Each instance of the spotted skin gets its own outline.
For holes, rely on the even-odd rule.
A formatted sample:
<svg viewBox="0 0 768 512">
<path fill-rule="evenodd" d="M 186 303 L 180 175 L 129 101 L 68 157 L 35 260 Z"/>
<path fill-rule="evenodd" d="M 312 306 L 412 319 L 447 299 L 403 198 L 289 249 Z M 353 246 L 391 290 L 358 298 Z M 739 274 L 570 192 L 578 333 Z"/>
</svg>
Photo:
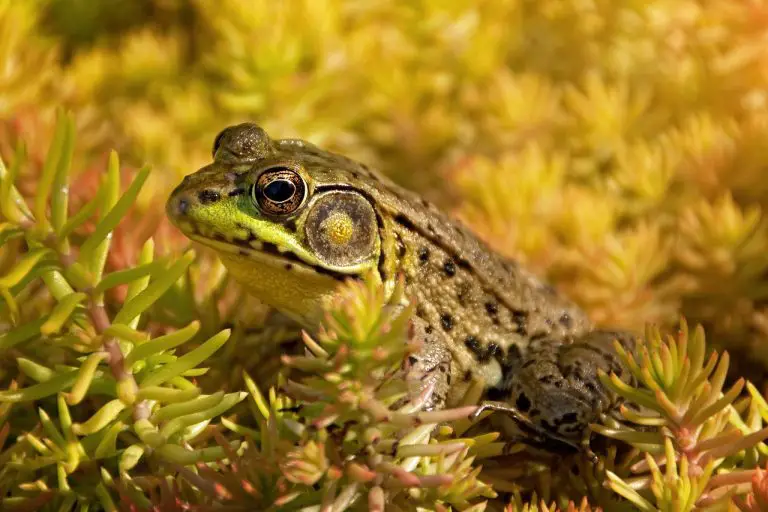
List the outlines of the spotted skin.
<svg viewBox="0 0 768 512">
<path fill-rule="evenodd" d="M 391 291 L 398 276 L 405 275 L 406 291 L 417 300 L 413 332 L 424 341 L 422 351 L 404 363 L 416 394 L 426 386 L 434 389 L 427 408 L 448 407 L 460 400 L 473 380 L 480 379 L 486 387 L 489 404 L 511 416 L 519 429 L 506 429 L 510 436 L 535 437 L 573 445 L 585 436 L 587 425 L 603 412 L 615 410 L 617 401 L 602 387 L 597 376 L 598 369 L 610 369 L 628 379 L 611 347 L 615 337 L 629 347 L 631 335 L 595 330 L 582 310 L 516 263 L 494 252 L 462 225 L 413 192 L 404 190 L 363 164 L 297 139 L 273 140 L 255 124 L 247 123 L 226 128 L 215 140 L 213 163 L 186 177 L 169 198 L 167 212 L 172 221 L 191 239 L 215 248 L 233 276 L 258 297 L 306 327 L 316 326 L 323 301 L 334 294 L 338 281 L 371 273 Z M 290 199 L 269 197 L 270 191 L 291 192 Z"/>
</svg>

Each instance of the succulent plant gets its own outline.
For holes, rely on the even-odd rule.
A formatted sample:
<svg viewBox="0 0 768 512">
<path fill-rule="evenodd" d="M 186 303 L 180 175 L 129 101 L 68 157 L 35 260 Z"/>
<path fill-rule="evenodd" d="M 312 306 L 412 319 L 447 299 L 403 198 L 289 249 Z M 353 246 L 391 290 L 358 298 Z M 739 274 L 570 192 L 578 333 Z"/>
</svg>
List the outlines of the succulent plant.
<svg viewBox="0 0 768 512">
<path fill-rule="evenodd" d="M 765 6 L 756 1 L 586 2 L 568 0 L 396 3 L 159 0 L 0 2 L 0 224 L 0 508 L 25 510 L 301 508 L 333 503 L 363 510 L 386 502 L 390 509 L 628 510 L 757 509 L 765 508 L 766 322 L 766 145 Z M 365 283 L 345 285 L 320 331 L 304 334 L 268 325 L 269 310 L 238 288 L 212 254 L 188 251 L 186 242 L 163 218 L 164 197 L 180 177 L 207 163 L 213 137 L 225 124 L 255 119 L 281 137 L 299 136 L 367 162 L 452 211 L 498 251 L 521 260 L 583 306 L 598 324 L 646 330 L 644 349 L 625 356 L 639 383 L 631 389 L 605 375 L 605 383 L 628 400 L 622 423 L 606 418 L 594 428 L 599 464 L 566 458 L 556 469 L 521 446 L 509 449 L 494 432 L 475 433 L 461 408 L 430 418 L 415 403 L 392 410 L 400 389 L 396 385 L 397 362 L 409 349 L 406 314 L 391 316 L 382 292 Z M 268 357 L 283 342 L 306 347 L 304 356 Z M 472 389 L 461 407 L 473 407 L 480 395 Z M 374 340 L 389 347 L 386 357 L 370 348 Z"/>
</svg>

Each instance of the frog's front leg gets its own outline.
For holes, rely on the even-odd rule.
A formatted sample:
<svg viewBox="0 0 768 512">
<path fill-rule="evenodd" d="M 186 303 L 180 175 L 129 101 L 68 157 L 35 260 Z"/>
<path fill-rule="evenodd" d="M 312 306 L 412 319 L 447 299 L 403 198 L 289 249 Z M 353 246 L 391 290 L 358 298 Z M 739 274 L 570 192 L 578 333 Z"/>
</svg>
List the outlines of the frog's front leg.
<svg viewBox="0 0 768 512">
<path fill-rule="evenodd" d="M 626 350 L 633 350 L 636 342 L 635 336 L 628 333 L 598 330 L 590 332 L 578 338 L 553 339 L 547 338 L 532 341 L 519 366 L 510 370 L 501 387 L 488 394 L 499 400 L 482 403 L 478 414 L 485 410 L 502 411 L 511 417 L 515 426 L 519 431 L 510 436 L 520 442 L 530 440 L 532 444 L 541 445 L 562 444 L 591 453 L 589 449 L 589 424 L 595 422 L 602 413 L 616 413 L 620 400 L 601 384 L 597 371 L 613 372 L 624 381 L 631 381 L 631 375 L 621 364 L 614 348 L 614 340 L 618 340 Z"/>
<path fill-rule="evenodd" d="M 408 397 L 395 406 L 401 406 L 407 401 L 424 401 L 421 409 L 427 411 L 441 409 L 445 407 L 450 388 L 452 356 L 448 348 L 448 342 L 443 333 L 434 329 L 424 320 L 414 315 L 411 320 L 411 326 L 410 339 L 420 342 L 420 347 L 416 352 L 409 355 L 403 363 L 403 375 L 408 387 Z M 428 392 L 426 397 L 420 396 Z"/>
</svg>

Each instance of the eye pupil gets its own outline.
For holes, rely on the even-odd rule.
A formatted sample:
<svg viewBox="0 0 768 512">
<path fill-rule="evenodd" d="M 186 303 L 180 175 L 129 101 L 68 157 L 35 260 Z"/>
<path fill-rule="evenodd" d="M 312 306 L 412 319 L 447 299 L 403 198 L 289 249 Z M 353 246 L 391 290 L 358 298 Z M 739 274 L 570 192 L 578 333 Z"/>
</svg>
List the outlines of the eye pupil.
<svg viewBox="0 0 768 512">
<path fill-rule="evenodd" d="M 269 183 L 263 190 L 264 196 L 271 201 L 277 203 L 281 203 L 290 200 L 296 192 L 296 186 L 291 182 L 280 178 Z"/>
<path fill-rule="evenodd" d="M 303 203 L 307 193 L 307 188 L 306 184 L 298 172 L 288 167 L 277 166 L 264 170 L 258 177 L 251 190 L 252 199 L 263 213 L 270 215 L 287 215 L 295 212 Z"/>
</svg>

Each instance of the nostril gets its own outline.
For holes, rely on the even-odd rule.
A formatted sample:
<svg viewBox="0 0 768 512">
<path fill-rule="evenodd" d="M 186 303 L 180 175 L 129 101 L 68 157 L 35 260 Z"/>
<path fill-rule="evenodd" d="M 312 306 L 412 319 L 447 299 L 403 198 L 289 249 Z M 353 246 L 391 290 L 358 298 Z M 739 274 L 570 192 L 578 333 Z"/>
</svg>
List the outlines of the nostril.
<svg viewBox="0 0 768 512">
<path fill-rule="evenodd" d="M 190 203 L 188 199 L 182 197 L 178 199 L 177 204 L 177 210 L 178 214 L 182 215 L 186 215 L 189 209 Z"/>
</svg>

